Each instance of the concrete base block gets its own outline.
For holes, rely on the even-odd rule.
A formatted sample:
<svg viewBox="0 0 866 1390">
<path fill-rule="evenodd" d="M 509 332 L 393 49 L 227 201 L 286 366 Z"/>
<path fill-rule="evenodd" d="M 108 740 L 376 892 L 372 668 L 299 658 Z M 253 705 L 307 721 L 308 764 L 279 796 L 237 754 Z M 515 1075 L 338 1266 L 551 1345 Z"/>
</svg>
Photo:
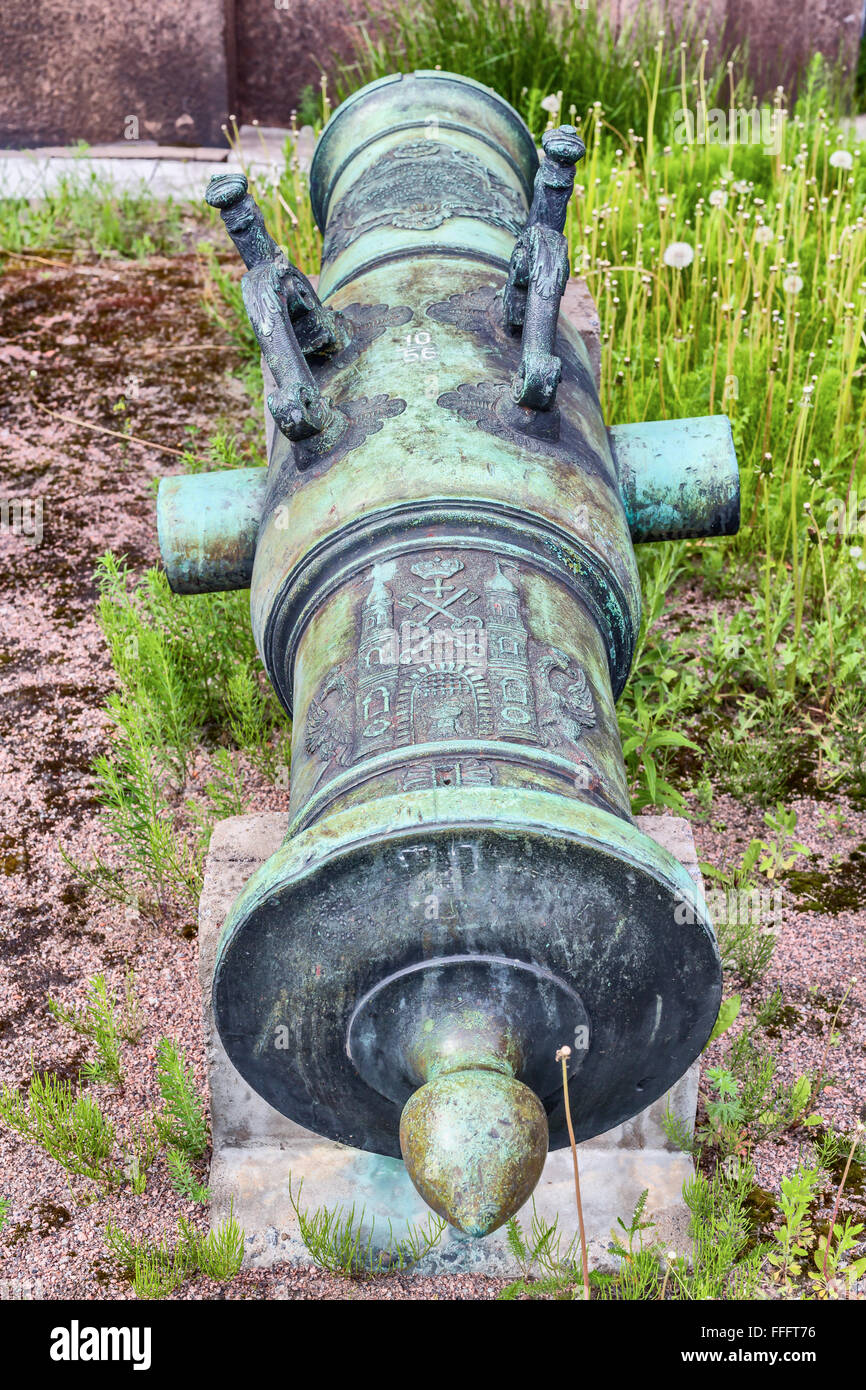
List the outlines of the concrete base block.
<svg viewBox="0 0 866 1390">
<path fill-rule="evenodd" d="M 601 386 L 601 329 L 599 313 L 593 296 L 585 280 L 573 276 L 568 280 L 560 305 L 560 311 L 578 331 L 588 352 L 593 378 L 598 392 Z"/>
<path fill-rule="evenodd" d="M 215 1225 L 228 1215 L 230 1204 L 246 1235 L 246 1264 L 261 1268 L 281 1261 L 300 1265 L 311 1264 L 288 1194 L 290 1177 L 295 1194 L 303 1181 L 302 1207 L 353 1207 L 367 1227 L 374 1221 L 374 1244 L 388 1245 L 389 1223 L 398 1241 L 409 1223 L 424 1224 L 430 1215 L 399 1160 L 355 1150 L 314 1135 L 278 1113 L 250 1089 L 228 1060 L 213 1024 L 210 991 L 218 935 L 232 903 L 252 873 L 278 848 L 287 831 L 288 816 L 270 813 L 227 819 L 216 826 L 206 864 L 199 916 L 199 959 L 212 1112 L 211 1219 Z M 699 1068 L 696 1062 L 666 1096 L 621 1126 L 579 1146 L 581 1189 L 592 1267 L 613 1268 L 607 1246 L 618 1216 L 628 1221 L 644 1188 L 649 1190 L 648 1209 L 665 1244 L 684 1251 L 687 1238 L 687 1211 L 682 1200 L 682 1184 L 694 1172 L 690 1159 L 670 1147 L 661 1124 L 666 1104 L 690 1131 L 694 1126 Z M 473 1272 L 510 1276 L 518 1272 L 501 1230 L 480 1241 L 448 1227 L 438 1246 L 413 1268 L 416 1273 Z M 570 1149 L 550 1154 L 534 1195 L 536 1211 L 548 1221 L 558 1218 L 563 1250 L 577 1234 L 577 1220 Z M 701 882 L 690 824 L 681 818 L 644 815 L 637 819 L 641 829 L 681 860 L 697 883 Z M 530 1229 L 532 1203 L 518 1214 L 525 1230 Z"/>
</svg>

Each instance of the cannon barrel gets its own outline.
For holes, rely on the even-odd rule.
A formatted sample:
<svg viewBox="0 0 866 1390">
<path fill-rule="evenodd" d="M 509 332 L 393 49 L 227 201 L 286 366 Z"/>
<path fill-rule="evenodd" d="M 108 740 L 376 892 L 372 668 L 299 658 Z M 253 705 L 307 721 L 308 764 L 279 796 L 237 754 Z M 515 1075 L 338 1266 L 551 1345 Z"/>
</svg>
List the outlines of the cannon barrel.
<svg viewBox="0 0 866 1390">
<path fill-rule="evenodd" d="M 277 1109 L 322 1136 L 404 1160 L 425 1201 L 467 1232 L 481 1236 L 505 1221 L 531 1193 L 548 1150 L 568 1143 L 558 1049 L 567 1043 L 569 1101 L 578 1140 L 607 1130 L 643 1109 L 676 1082 L 706 1042 L 719 1010 L 721 974 L 711 923 L 685 869 L 634 825 L 614 705 L 629 674 L 641 617 L 634 540 L 731 533 L 738 524 L 738 478 L 725 419 L 606 428 L 584 343 L 557 309 L 569 269 L 562 225 L 582 144 L 571 126 L 546 134 L 541 162 L 527 127 L 496 93 L 458 76 L 433 71 L 374 82 L 338 109 L 321 135 L 311 170 L 311 198 L 324 240 L 318 299 L 269 240 L 237 175 L 208 189 L 248 265 L 243 296 L 275 386 L 268 403 L 277 423 L 267 469 L 164 480 L 159 493 L 159 541 L 172 587 L 186 593 L 250 584 L 252 625 L 262 662 L 293 723 L 289 832 L 283 845 L 241 891 L 221 934 L 213 986 L 216 1024 L 234 1066 Z"/>
</svg>

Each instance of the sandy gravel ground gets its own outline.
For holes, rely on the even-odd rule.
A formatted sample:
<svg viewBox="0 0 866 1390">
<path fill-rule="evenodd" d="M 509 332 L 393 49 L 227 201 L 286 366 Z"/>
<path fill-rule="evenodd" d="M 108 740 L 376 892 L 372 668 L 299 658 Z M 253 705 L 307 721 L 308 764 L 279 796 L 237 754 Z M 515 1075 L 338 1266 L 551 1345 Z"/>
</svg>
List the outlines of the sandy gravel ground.
<svg viewBox="0 0 866 1390">
<path fill-rule="evenodd" d="M 107 747 L 107 721 L 100 712 L 113 680 L 93 614 L 95 561 L 107 549 L 126 555 L 138 570 L 157 562 L 152 480 L 178 468 L 178 460 L 154 447 L 125 443 L 57 419 L 39 406 L 117 430 L 117 401 L 126 398 L 131 431 L 157 444 L 183 448 L 188 424 L 209 432 L 217 420 L 249 411 L 249 403 L 229 372 L 233 359 L 201 308 L 200 268 L 194 254 L 169 261 L 72 267 L 18 263 L 0 278 L 0 452 L 3 498 L 41 498 L 43 539 L 0 534 L 0 857 L 4 889 L 0 903 L 0 1079 L 23 1087 L 33 1067 L 74 1079 L 87 1053 L 87 1041 L 55 1022 L 46 1008 L 49 993 L 67 1005 L 82 1004 L 87 980 L 101 970 L 118 989 L 132 964 L 146 1024 L 140 1042 L 124 1047 L 125 1082 L 118 1090 L 100 1089 L 100 1102 L 123 1134 L 131 1119 L 158 1105 L 154 1048 L 164 1034 L 182 1044 L 204 1082 L 193 910 L 156 926 L 84 889 L 61 858 L 60 846 L 80 862 L 108 852 L 89 787 L 92 758 Z M 826 1062 L 834 1081 L 819 1103 L 822 1115 L 843 1128 L 853 1125 L 866 1099 L 862 893 L 853 892 L 853 905 L 838 908 L 833 886 L 863 887 L 864 808 L 798 798 L 798 834 L 817 854 L 808 864 L 828 872 L 833 909 L 808 908 L 788 893 L 776 956 L 758 993 L 762 998 L 778 983 L 796 1015 L 774 1043 L 785 1079 L 821 1065 L 832 1013 L 852 974 L 860 975 L 838 1022 L 841 1040 Z M 93 1299 L 133 1297 L 106 1257 L 100 1235 L 109 1214 L 136 1236 L 173 1232 L 180 1214 L 204 1227 L 204 1208 L 187 1204 L 172 1191 L 162 1159 L 152 1168 L 146 1196 L 114 1195 L 86 1205 L 76 1201 L 59 1166 L 0 1127 L 0 1195 L 11 1199 L 11 1215 L 0 1237 L 0 1280 L 31 1281 L 36 1295 Z M 481 1299 L 495 1297 L 502 1283 L 481 1277 L 389 1278 L 362 1285 L 286 1268 L 265 1273 L 244 1273 L 227 1288 L 199 1279 L 173 1295 L 178 1298 L 296 1298 Z M 718 865 L 738 860 L 751 836 L 763 833 L 761 813 L 722 796 L 695 830 L 701 856 Z M 757 1181 L 771 1192 L 795 1162 L 806 1137 L 796 1130 L 754 1151 Z M 285 794 L 259 786 L 249 810 L 278 809 Z M 819 823 L 834 804 L 845 809 L 846 824 L 828 830 Z M 863 1173 L 852 1183 L 845 1209 L 859 1209 Z M 726 1048 L 717 1042 L 706 1057 L 717 1065 Z"/>
</svg>

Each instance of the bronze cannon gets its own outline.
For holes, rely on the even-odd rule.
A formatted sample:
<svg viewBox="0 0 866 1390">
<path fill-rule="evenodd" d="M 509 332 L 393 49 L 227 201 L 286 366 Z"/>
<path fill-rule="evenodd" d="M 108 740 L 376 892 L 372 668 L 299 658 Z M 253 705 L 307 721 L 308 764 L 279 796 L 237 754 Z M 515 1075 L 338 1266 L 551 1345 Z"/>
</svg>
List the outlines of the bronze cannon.
<svg viewBox="0 0 866 1390">
<path fill-rule="evenodd" d="M 293 723 L 289 832 L 282 847 L 246 885 L 223 928 L 212 992 L 218 1028 L 234 1067 L 277 1109 L 317 1134 L 405 1160 L 415 1185 L 433 1209 L 475 1236 L 496 1228 L 529 1197 L 550 1148 L 568 1143 L 557 1049 L 569 1045 L 569 1099 L 578 1140 L 612 1128 L 665 1093 L 702 1049 L 717 1017 L 722 976 L 711 924 L 700 901 L 684 922 L 676 906 L 696 892 L 684 868 L 634 825 L 614 705 L 628 678 L 641 618 L 634 541 L 731 534 L 739 523 L 738 473 L 726 418 L 606 428 L 585 346 L 558 306 L 570 270 L 563 226 L 583 145 L 571 126 L 546 132 L 541 160 L 530 132 L 512 108 L 480 84 L 438 71 L 376 81 L 339 107 L 320 136 L 311 171 L 311 198 L 324 243 L 317 290 L 273 242 L 241 175 L 217 176 L 207 191 L 244 259 L 243 298 L 262 350 L 274 429 L 267 467 L 163 479 L 159 492 L 159 540 L 171 585 L 179 594 L 250 586 L 252 626 L 263 665 Z"/>
</svg>

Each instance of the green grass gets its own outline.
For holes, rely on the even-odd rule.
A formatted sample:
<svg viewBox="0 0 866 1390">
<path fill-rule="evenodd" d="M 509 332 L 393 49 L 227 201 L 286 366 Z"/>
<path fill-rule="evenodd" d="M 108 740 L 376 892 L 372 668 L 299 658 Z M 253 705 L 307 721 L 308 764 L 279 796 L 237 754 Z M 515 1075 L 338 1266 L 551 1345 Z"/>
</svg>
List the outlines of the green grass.
<svg viewBox="0 0 866 1390">
<path fill-rule="evenodd" d="M 0 198 L 0 269 L 13 253 L 37 253 L 43 257 L 76 255 L 141 259 L 151 256 L 176 254 L 183 248 L 182 207 L 170 201 L 159 204 L 149 192 L 118 192 L 106 178 L 83 169 L 62 177 L 53 191 L 34 198 Z"/>
<path fill-rule="evenodd" d="M 125 997 L 123 1005 L 119 1008 L 115 991 L 109 989 L 104 975 L 98 974 L 88 984 L 86 1005 L 83 1010 L 68 1009 L 57 1001 L 49 998 L 48 1002 L 49 1012 L 60 1022 L 93 1040 L 96 1057 L 83 1065 L 82 1076 L 86 1081 L 118 1086 L 123 1078 L 121 1063 L 121 1044 L 123 1040 L 133 1042 L 140 1038 L 139 1008 L 134 992 L 134 976 L 130 968 L 125 981 Z"/>
<path fill-rule="evenodd" d="M 94 760 L 95 784 L 105 833 L 123 861 L 118 868 L 98 857 L 91 866 L 66 861 L 91 886 L 160 920 L 178 902 L 195 903 L 200 890 L 202 862 L 213 824 L 220 815 L 241 813 L 245 804 L 242 756 L 251 767 L 273 778 L 289 762 L 288 722 L 262 673 L 250 629 L 248 595 L 239 592 L 179 598 L 171 593 L 164 573 L 153 568 L 136 580 L 123 561 L 108 553 L 99 561 L 97 619 L 107 644 L 118 687 L 106 704 L 113 728 L 110 751 Z M 200 758 L 206 758 L 207 773 L 192 777 Z M 237 455 L 223 443 L 219 453 L 232 461 Z"/>
<path fill-rule="evenodd" d="M 367 1219 L 364 1207 L 357 1213 L 354 1202 L 349 1208 L 331 1207 L 307 1208 L 301 1205 L 303 1180 L 294 1193 L 289 1173 L 287 1194 L 298 1224 L 300 1237 L 316 1266 L 329 1272 L 350 1278 L 363 1279 L 402 1272 L 416 1263 L 438 1245 L 446 1228 L 445 1221 L 431 1213 L 422 1225 L 408 1223 L 400 1239 L 395 1239 L 392 1224 L 389 1220 L 387 1239 L 377 1238 L 375 1219 Z"/>
<path fill-rule="evenodd" d="M 138 1299 L 161 1299 L 199 1274 L 220 1282 L 227 1282 L 239 1272 L 243 1259 L 244 1233 L 235 1218 L 232 1205 L 229 1216 L 205 1236 L 183 1217 L 179 1219 L 174 1244 L 165 1235 L 157 1242 L 133 1239 L 111 1217 L 106 1224 L 103 1236 L 104 1244 L 119 1273 L 130 1281 Z"/>
<path fill-rule="evenodd" d="M 668 1251 L 652 1233 L 656 1225 L 647 1207 L 648 1189 L 641 1194 L 628 1224 L 619 1217 L 606 1250 L 618 1259 L 616 1274 L 590 1271 L 591 1299 L 605 1301 L 694 1301 L 708 1299 L 748 1299 L 754 1297 L 760 1283 L 766 1246 L 750 1244 L 751 1221 L 746 1207 L 754 1175 L 745 1164 L 737 1172 L 719 1172 L 710 1179 L 700 1173 L 684 1184 L 683 1197 L 689 1212 L 690 1257 Z M 521 1268 L 521 1276 L 497 1296 L 507 1302 L 519 1298 L 566 1300 L 583 1299 L 583 1280 L 579 1262 L 574 1261 L 574 1241 L 562 1252 L 557 1220 L 552 1225 L 539 1218 L 533 1205 L 532 1229 L 526 1233 L 514 1217 L 507 1224 L 508 1249 Z"/>
<path fill-rule="evenodd" d="M 186 1063 L 185 1055 L 169 1038 L 162 1038 L 157 1048 L 157 1079 L 164 1106 L 162 1113 L 153 1117 L 154 1128 L 166 1148 L 166 1159 L 170 1180 L 175 1191 L 193 1201 L 208 1202 L 210 1191 L 197 1177 L 192 1165 L 205 1157 L 208 1139 L 208 1128 L 205 1102 L 196 1089 L 193 1067 Z"/>
<path fill-rule="evenodd" d="M 34 1072 L 25 1095 L 5 1083 L 0 1092 L 0 1119 L 26 1142 L 41 1149 L 61 1165 L 70 1176 L 84 1177 L 104 1192 L 122 1182 L 122 1172 L 117 1164 L 115 1127 L 91 1096 L 78 1090 L 72 1083 L 51 1074 L 41 1075 Z"/>
<path fill-rule="evenodd" d="M 604 108 L 606 121 L 625 138 L 631 130 L 644 137 L 652 127 L 654 111 L 664 111 L 679 87 L 681 42 L 692 59 L 700 54 L 700 37 L 693 17 L 679 27 L 669 24 L 655 107 L 648 99 L 657 57 L 658 20 L 642 11 L 617 35 L 602 7 L 592 0 L 585 5 L 556 3 L 552 0 L 526 0 L 516 5 L 507 0 L 422 0 L 412 4 L 394 0 L 361 17 L 355 53 L 349 62 L 327 61 L 328 84 L 339 102 L 364 83 L 397 71 L 440 68 L 472 78 L 494 89 L 519 110 L 539 138 L 549 118 L 542 101 L 558 96 L 563 121 L 571 109 L 582 118 L 596 102 Z M 717 89 L 726 73 L 723 62 L 707 79 L 711 91 Z"/>
<path fill-rule="evenodd" d="M 82 1011 L 67 1010 L 49 1000 L 50 1011 L 58 1021 L 96 1040 L 98 1061 L 84 1065 L 77 1084 L 51 1073 L 40 1074 L 34 1067 L 26 1091 L 7 1084 L 0 1087 L 0 1120 L 26 1143 L 45 1152 L 71 1177 L 86 1178 L 81 1201 L 129 1187 L 137 1197 L 146 1191 L 148 1173 L 162 1150 L 174 1191 L 191 1201 L 207 1202 L 210 1195 L 195 1173 L 192 1163 L 204 1160 L 208 1141 L 206 1104 L 196 1090 L 193 1070 L 173 1040 L 163 1037 L 157 1045 L 157 1082 L 163 1103 L 163 1111 L 135 1120 L 122 1133 L 104 1112 L 96 1098 L 80 1083 L 96 1081 L 116 1085 L 121 1081 L 119 1039 L 137 1040 L 140 1031 L 134 999 L 128 986 L 124 1011 L 118 1011 L 113 992 L 109 992 L 101 975 L 89 982 L 87 1007 Z"/>
<path fill-rule="evenodd" d="M 727 412 L 732 420 L 741 473 L 743 501 L 741 534 L 732 540 L 688 544 L 680 550 L 683 577 L 699 576 L 706 594 L 721 601 L 713 633 L 688 639 L 689 662 L 682 661 L 683 639 L 659 633 L 645 644 L 621 715 L 629 721 L 649 673 L 662 697 L 664 723 L 685 734 L 711 733 L 704 769 L 766 804 L 783 792 L 794 743 L 816 767 L 815 784 L 863 791 L 864 702 L 850 698 L 861 664 L 858 622 L 863 600 L 862 531 L 840 536 L 833 528 L 839 498 L 850 503 L 866 490 L 862 441 L 866 419 L 862 350 L 866 297 L 866 221 L 863 216 L 866 169 L 858 153 L 851 152 L 852 170 L 830 165 L 831 152 L 848 149 L 847 140 L 824 114 L 828 101 L 818 63 L 799 105 L 784 122 L 784 143 L 778 158 L 754 146 L 671 146 L 650 152 L 634 143 L 613 150 L 600 122 L 593 121 L 569 227 L 573 266 L 587 276 L 601 310 L 603 403 L 608 422 Z M 642 547 L 641 568 L 649 594 L 671 564 L 669 546 Z M 685 270 L 665 263 L 665 251 L 676 242 L 688 244 L 695 257 Z"/>
<path fill-rule="evenodd" d="M 204 1155 L 207 1143 L 207 1126 L 205 1103 L 196 1091 L 193 1068 L 186 1063 L 185 1056 L 169 1038 L 162 1038 L 157 1049 L 157 1077 L 160 1091 L 165 1107 L 162 1115 L 156 1118 L 157 1129 L 164 1142 L 190 1157 L 200 1158 Z"/>
</svg>

